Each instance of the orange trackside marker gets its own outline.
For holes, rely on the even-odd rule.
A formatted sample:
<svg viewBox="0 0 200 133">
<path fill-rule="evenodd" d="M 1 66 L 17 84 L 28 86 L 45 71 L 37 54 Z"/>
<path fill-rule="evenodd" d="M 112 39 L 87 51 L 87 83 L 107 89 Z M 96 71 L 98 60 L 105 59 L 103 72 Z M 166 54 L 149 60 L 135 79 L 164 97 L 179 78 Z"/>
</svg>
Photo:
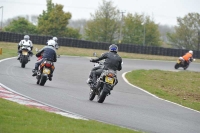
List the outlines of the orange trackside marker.
<svg viewBox="0 0 200 133">
<path fill-rule="evenodd" d="M 0 55 L 2 55 L 2 48 L 0 48 Z"/>
</svg>

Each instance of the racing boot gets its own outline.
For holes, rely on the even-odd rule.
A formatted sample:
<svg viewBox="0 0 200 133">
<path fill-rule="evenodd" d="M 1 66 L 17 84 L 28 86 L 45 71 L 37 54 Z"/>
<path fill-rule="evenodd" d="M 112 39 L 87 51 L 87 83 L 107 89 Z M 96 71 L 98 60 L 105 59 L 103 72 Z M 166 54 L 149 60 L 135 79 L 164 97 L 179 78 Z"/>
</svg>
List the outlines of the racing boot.
<svg viewBox="0 0 200 133">
<path fill-rule="evenodd" d="M 18 61 L 20 58 L 20 54 L 18 54 L 17 59 Z"/>
<path fill-rule="evenodd" d="M 34 69 L 31 71 L 33 72 L 32 76 L 36 76 L 37 75 L 37 71 L 38 70 Z"/>
<path fill-rule="evenodd" d="M 52 81 L 52 79 L 53 75 L 51 73 L 49 76 L 49 80 Z"/>
</svg>

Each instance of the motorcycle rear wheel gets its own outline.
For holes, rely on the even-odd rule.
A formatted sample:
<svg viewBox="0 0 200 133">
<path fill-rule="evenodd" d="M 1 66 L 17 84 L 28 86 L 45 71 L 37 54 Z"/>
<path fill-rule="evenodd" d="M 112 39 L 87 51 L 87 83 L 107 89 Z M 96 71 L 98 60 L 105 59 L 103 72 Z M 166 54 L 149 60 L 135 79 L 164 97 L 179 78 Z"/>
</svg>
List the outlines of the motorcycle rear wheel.
<svg viewBox="0 0 200 133">
<path fill-rule="evenodd" d="M 45 84 L 47 80 L 47 76 L 41 75 L 40 82 L 38 83 L 42 86 L 44 86 L 44 84 Z"/>
<path fill-rule="evenodd" d="M 102 90 L 101 91 L 99 95 L 98 94 L 97 102 L 99 103 L 103 103 L 107 95 L 107 93 Z"/>
</svg>

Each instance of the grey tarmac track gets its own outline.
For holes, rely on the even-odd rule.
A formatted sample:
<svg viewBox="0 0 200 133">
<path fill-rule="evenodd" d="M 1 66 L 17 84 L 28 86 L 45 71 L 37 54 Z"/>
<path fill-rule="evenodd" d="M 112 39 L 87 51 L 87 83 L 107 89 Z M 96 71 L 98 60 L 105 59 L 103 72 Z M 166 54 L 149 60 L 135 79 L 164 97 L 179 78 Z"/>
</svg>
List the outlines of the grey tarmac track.
<svg viewBox="0 0 200 133">
<path fill-rule="evenodd" d="M 137 69 L 155 69 L 170 70 L 174 71 L 174 66 L 175 62 L 155 61 L 139 60 L 123 59 L 123 70 L 118 73 L 119 84 L 118 84 L 111 93 L 111 95 L 107 97 L 103 104 L 97 103 L 96 98 L 92 101 L 89 101 L 89 88 L 86 83 L 89 72 L 92 68 L 93 64 L 89 62 L 89 58 L 83 57 L 79 57 L 61 56 L 55 64 L 56 67 L 52 81 L 47 81 L 44 87 L 37 85 L 35 77 L 32 77 L 32 70 L 36 61 L 35 57 L 31 58 L 31 61 L 27 64 L 25 68 L 21 68 L 19 62 L 16 58 L 4 61 L 0 63 L 0 83 L 1 83 L 17 92 L 32 98 L 67 111 L 73 112 L 89 119 L 101 121 L 132 129 L 141 130 L 150 133 L 200 133 L 200 113 L 165 101 L 154 97 L 145 92 L 131 86 L 123 80 L 122 75 L 125 72 Z M 196 63 L 192 63 L 187 70 L 200 71 L 200 64 Z"/>
</svg>

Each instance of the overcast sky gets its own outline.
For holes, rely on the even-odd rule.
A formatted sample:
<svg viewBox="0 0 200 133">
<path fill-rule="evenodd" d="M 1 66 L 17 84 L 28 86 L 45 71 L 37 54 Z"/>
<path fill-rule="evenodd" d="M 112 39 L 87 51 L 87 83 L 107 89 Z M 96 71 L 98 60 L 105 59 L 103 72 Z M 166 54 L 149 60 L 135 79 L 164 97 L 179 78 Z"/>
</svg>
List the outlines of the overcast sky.
<svg viewBox="0 0 200 133">
<path fill-rule="evenodd" d="M 155 22 L 160 24 L 175 25 L 177 24 L 176 18 L 179 17 L 183 17 L 189 13 L 193 12 L 198 13 L 200 13 L 200 0 L 112 0 L 114 4 L 114 6 L 117 6 L 121 11 L 125 12 L 125 14 L 129 12 L 134 14 L 136 12 L 141 14 L 143 13 L 145 14 L 153 17 Z M 37 15 L 42 14 L 42 10 L 46 10 L 46 0 L 0 0 L 0 7 L 4 6 L 0 10 L 0 21 L 1 19 L 2 14 L 2 10 L 3 8 L 3 20 L 17 16 L 22 15 Z M 72 20 L 82 19 L 89 19 L 90 17 L 90 13 L 93 13 L 92 14 L 97 10 L 99 5 L 102 4 L 102 0 L 52 0 L 53 3 L 56 3 L 64 5 L 64 11 L 69 12 L 72 14 Z"/>
</svg>

